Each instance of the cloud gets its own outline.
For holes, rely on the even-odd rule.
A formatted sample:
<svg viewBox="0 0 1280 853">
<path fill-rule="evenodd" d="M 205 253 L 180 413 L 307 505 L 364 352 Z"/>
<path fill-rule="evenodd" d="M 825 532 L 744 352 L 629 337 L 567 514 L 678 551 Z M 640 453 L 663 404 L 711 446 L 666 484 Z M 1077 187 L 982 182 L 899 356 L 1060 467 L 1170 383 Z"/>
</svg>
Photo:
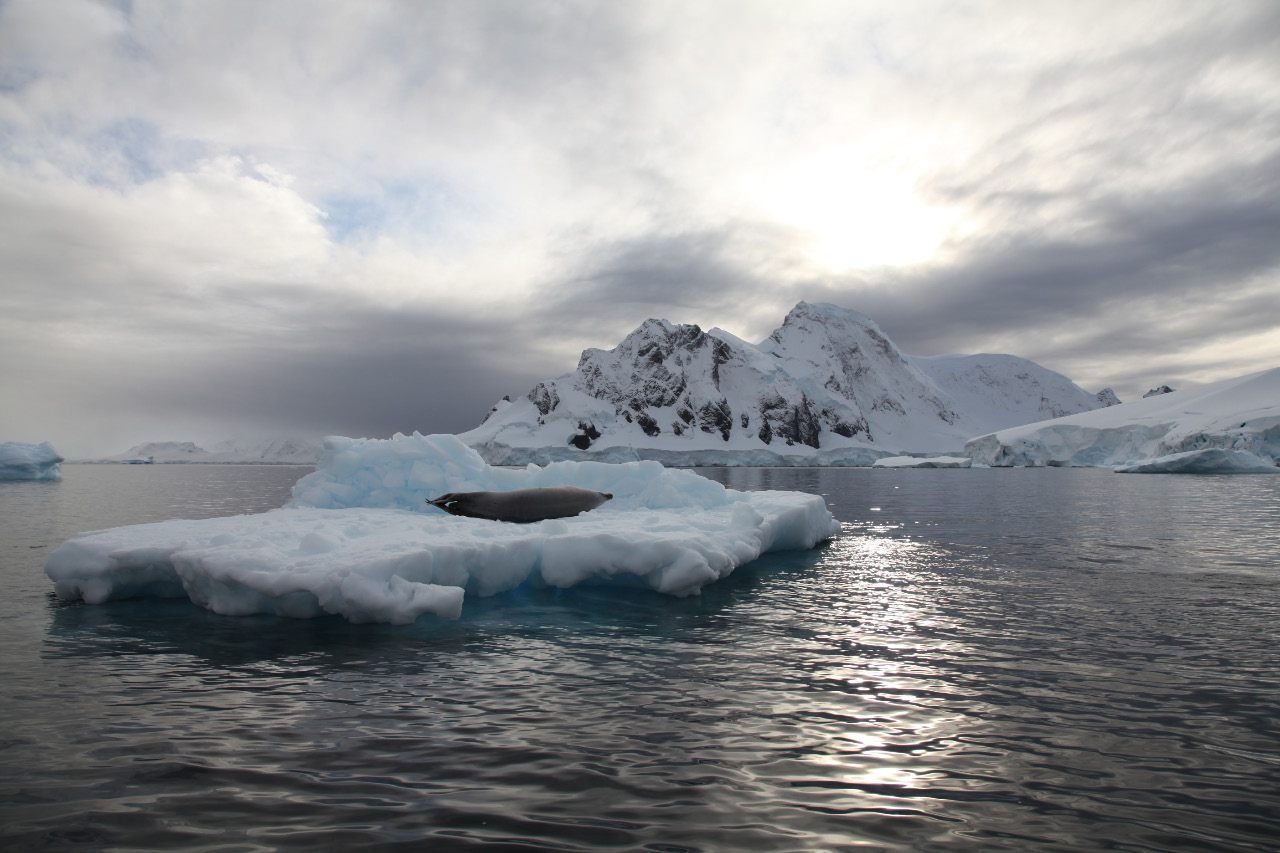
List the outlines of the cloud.
<svg viewBox="0 0 1280 853">
<path fill-rule="evenodd" d="M 54 443 L 66 452 L 107 454 L 120 451 L 95 434 L 142 436 L 148 440 L 171 439 L 214 440 L 240 434 L 358 435 L 387 436 L 397 431 L 458 432 L 477 425 L 500 396 L 524 393 L 540 378 L 560 370 L 555 361 L 541 357 L 536 339 L 523 346 L 520 327 L 423 310 L 391 310 L 361 299 L 341 296 L 300 301 L 296 289 L 278 288 L 249 296 L 242 293 L 220 295 L 243 300 L 243 310 L 259 317 L 259 328 L 238 330 L 191 323 L 179 335 L 161 334 L 150 341 L 129 339 L 119 348 L 104 347 L 97 339 L 45 341 L 35 336 L 4 340 L 0 355 L 12 369 L 3 379 L 7 427 L 22 427 L 30 403 L 56 409 L 67 419 Z"/>
<path fill-rule="evenodd" d="M 571 369 L 583 347 L 610 347 L 648 316 L 722 327 L 753 341 L 764 337 L 798 299 L 827 299 L 871 314 L 907 352 L 1006 350 L 1037 359 L 1092 387 L 1220 378 L 1280 360 L 1280 264 L 1274 244 L 1280 139 L 1280 13 L 1272 2 L 1016 4 L 743 4 L 470 2 L 311 4 L 12 0 L 0 8 L 0 358 L 23 367 L 2 381 L 5 398 L 35 401 L 0 416 L 0 431 L 52 436 L 68 424 L 158 418 L 333 425 L 336 430 L 457 429 L 499 396 Z M 942 227 L 935 252 L 921 261 L 889 250 L 896 231 Z"/>
<path fill-rule="evenodd" d="M 1100 193 L 1090 206 L 1093 222 L 1070 237 L 1030 229 L 966 241 L 946 263 L 886 272 L 875 278 L 826 282 L 821 297 L 869 312 L 906 351 L 923 354 L 973 350 L 985 342 L 1045 363 L 1083 381 L 1120 382 L 1099 374 L 1108 362 L 1140 358 L 1147 372 L 1162 370 L 1161 360 L 1210 342 L 1238 339 L 1280 326 L 1280 248 L 1273 236 L 1280 231 L 1280 211 L 1272 201 L 1280 187 L 1280 156 L 1260 163 L 1224 163 L 1215 173 L 1146 193 Z M 1274 342 L 1255 338 L 1253 348 L 1240 347 L 1232 368 L 1238 374 L 1270 366 L 1277 356 Z"/>
</svg>

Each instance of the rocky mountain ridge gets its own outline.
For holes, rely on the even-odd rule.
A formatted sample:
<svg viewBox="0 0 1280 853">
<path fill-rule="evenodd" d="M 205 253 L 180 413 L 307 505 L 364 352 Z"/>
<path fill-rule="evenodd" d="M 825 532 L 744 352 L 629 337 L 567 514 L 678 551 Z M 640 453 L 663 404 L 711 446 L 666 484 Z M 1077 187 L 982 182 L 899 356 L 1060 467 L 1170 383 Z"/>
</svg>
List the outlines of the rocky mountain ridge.
<svg viewBox="0 0 1280 853">
<path fill-rule="evenodd" d="M 722 330 L 648 319 L 611 350 L 586 349 L 573 373 L 538 383 L 523 399 L 500 401 L 480 427 L 460 436 L 492 462 L 516 463 L 577 458 L 653 458 L 676 464 L 860 464 L 897 452 L 933 452 L 960 448 L 969 437 L 1000 428 L 1100 408 L 1102 401 L 1055 372 L 1011 355 L 915 357 L 904 355 L 867 315 L 829 304 L 800 302 L 766 340 L 754 346 Z"/>
</svg>

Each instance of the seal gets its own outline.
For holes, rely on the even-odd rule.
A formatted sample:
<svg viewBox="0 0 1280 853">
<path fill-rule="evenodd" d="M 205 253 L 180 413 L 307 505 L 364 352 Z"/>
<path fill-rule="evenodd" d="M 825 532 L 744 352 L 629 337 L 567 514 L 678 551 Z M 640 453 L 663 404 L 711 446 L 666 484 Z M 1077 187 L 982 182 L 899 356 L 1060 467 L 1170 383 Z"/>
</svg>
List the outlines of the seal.
<svg viewBox="0 0 1280 853">
<path fill-rule="evenodd" d="M 595 508 L 612 499 L 613 495 L 572 486 L 558 486 L 505 491 L 489 491 L 450 493 L 426 502 L 453 515 L 517 523 L 529 523 L 556 518 L 572 517 Z"/>
</svg>

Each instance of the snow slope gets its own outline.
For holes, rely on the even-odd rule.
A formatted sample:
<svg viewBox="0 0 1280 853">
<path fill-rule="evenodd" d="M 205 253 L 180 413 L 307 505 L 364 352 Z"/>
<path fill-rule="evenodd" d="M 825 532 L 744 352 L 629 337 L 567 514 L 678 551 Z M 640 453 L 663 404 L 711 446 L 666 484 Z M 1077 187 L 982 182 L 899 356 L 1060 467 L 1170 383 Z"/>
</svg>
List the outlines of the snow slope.
<svg viewBox="0 0 1280 853">
<path fill-rule="evenodd" d="M 1159 394 L 1104 409 L 997 431 L 969 441 L 964 451 L 975 463 L 993 466 L 1091 466 L 1121 468 L 1138 466 L 1137 471 L 1275 471 L 1276 458 L 1280 455 L 1280 367 L 1195 388 Z M 1233 451 L 1227 454 L 1207 451 Z M 1254 464 L 1247 456 L 1263 464 Z"/>
<path fill-rule="evenodd" d="M 576 461 L 518 470 L 492 468 L 453 435 L 415 436 L 382 440 L 329 438 L 316 471 L 298 481 L 288 506 L 262 514 L 198 520 L 177 520 L 85 533 L 64 543 L 47 557 L 45 569 L 60 597 L 96 603 L 127 597 L 183 597 L 223 615 L 267 613 L 306 618 L 330 613 L 358 622 L 408 623 L 424 613 L 457 618 L 465 596 L 490 595 L 526 584 L 566 587 L 581 583 L 639 586 L 678 596 L 690 595 L 768 551 L 810 548 L 840 530 L 821 497 L 791 492 L 736 492 L 690 472 L 666 470 L 653 461 L 613 465 Z M 449 491 L 502 490 L 570 484 L 614 494 L 604 506 L 573 518 L 517 524 L 451 516 L 425 502 Z"/>
<path fill-rule="evenodd" d="M 1056 418 L 1106 406 L 1113 396 L 1090 395 L 1066 377 L 1020 357 L 1003 354 L 979 354 L 930 357 L 908 357 L 909 361 L 934 381 L 958 411 L 963 413 L 962 420 L 968 437 L 1016 425 Z"/>
<path fill-rule="evenodd" d="M 586 349 L 575 372 L 538 383 L 523 399 L 501 401 L 481 426 L 459 436 L 494 465 L 565 459 L 629 460 L 656 459 L 668 464 L 809 465 L 869 465 L 878 458 L 906 452 L 958 451 L 969 436 L 1019 423 L 1098 408 L 1100 400 L 1054 372 L 1015 356 L 991 355 L 916 358 L 903 355 L 868 316 L 832 305 L 800 302 L 766 340 L 754 346 L 722 330 L 649 319 L 611 350 Z"/>
<path fill-rule="evenodd" d="M 64 460 L 49 442 L 38 443 L 4 442 L 0 444 L 0 480 L 30 480 L 61 479 L 60 465 Z"/>
</svg>

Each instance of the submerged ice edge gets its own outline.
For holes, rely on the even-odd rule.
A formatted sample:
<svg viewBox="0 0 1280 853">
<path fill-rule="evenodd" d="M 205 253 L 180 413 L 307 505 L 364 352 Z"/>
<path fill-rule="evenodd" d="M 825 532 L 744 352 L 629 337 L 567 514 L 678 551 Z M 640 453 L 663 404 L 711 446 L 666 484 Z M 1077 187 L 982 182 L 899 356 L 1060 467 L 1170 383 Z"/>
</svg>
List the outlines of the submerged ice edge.
<svg viewBox="0 0 1280 853">
<path fill-rule="evenodd" d="M 687 471 L 670 471 L 654 463 L 565 463 L 516 471 L 490 468 L 455 437 L 413 435 L 384 441 L 332 439 L 317 471 L 297 483 L 289 506 L 262 514 L 199 520 L 177 520 L 85 533 L 51 552 L 44 567 L 60 597 L 96 603 L 127 597 L 184 597 L 219 614 L 269 613 L 304 618 L 330 613 L 358 622 L 408 623 L 425 613 L 457 618 L 465 595 L 487 596 L 526 584 L 568 587 L 584 582 L 640 585 L 675 596 L 689 596 L 770 550 L 808 549 L 839 531 L 822 497 L 792 492 L 737 492 Z M 524 525 L 449 516 L 425 505 L 424 495 L 436 492 L 555 484 L 612 491 L 616 498 L 607 505 L 579 516 Z"/>
<path fill-rule="evenodd" d="M 821 497 L 793 493 L 761 492 L 745 500 L 706 510 L 670 509 L 606 510 L 528 525 L 381 509 L 285 509 L 254 515 L 197 520 L 176 520 L 87 533 L 68 541 L 50 554 L 45 567 L 59 597 L 95 603 L 130 597 L 184 597 L 225 616 L 265 613 L 305 618 L 331 613 L 356 622 L 409 623 L 425 612 L 456 619 L 465 595 L 488 596 L 526 584 L 567 587 L 586 582 L 640 585 L 675 596 L 690 596 L 768 551 L 810 548 L 838 531 Z"/>
</svg>

